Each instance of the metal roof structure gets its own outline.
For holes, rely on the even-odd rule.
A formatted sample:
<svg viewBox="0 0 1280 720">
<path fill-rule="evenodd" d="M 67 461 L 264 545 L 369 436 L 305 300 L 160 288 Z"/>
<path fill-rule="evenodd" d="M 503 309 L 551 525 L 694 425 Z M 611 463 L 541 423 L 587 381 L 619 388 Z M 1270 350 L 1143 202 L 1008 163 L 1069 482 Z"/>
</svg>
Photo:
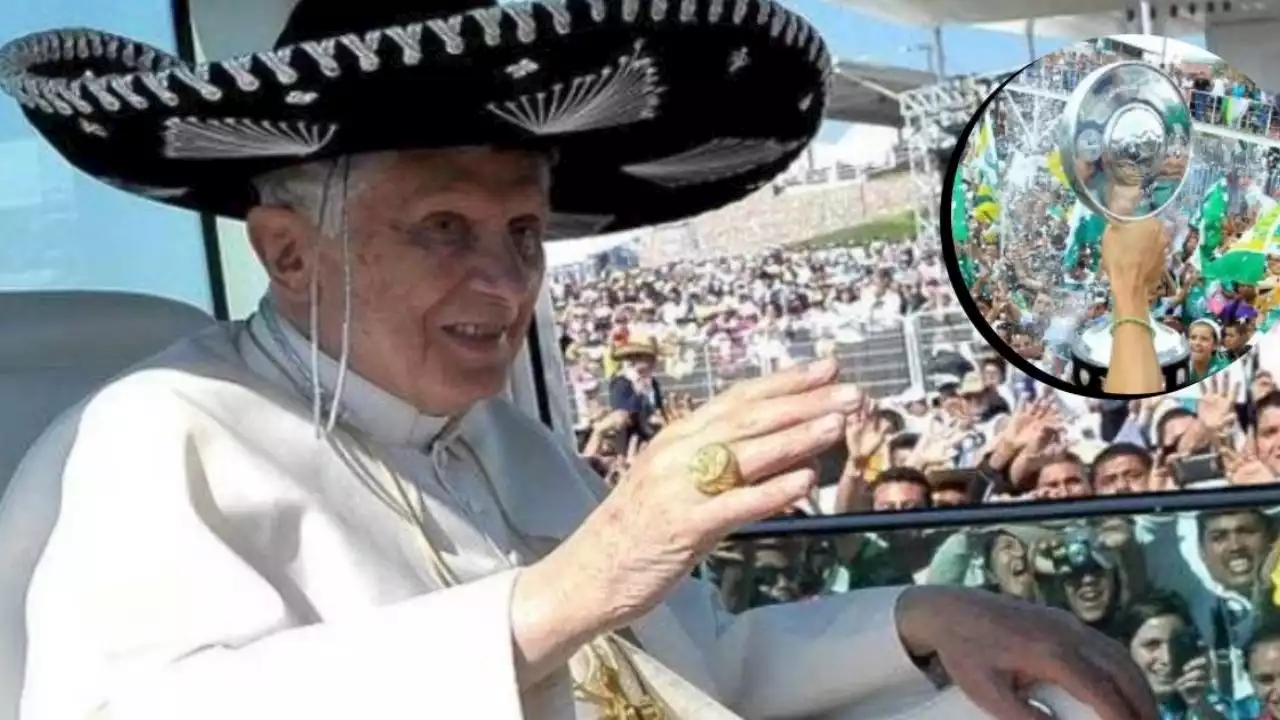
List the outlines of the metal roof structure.
<svg viewBox="0 0 1280 720">
<path fill-rule="evenodd" d="M 1034 32 L 1040 36 L 1075 40 L 1120 33 L 1142 32 L 1141 3 L 1134 0 L 832 0 L 858 11 L 904 24 L 931 26 L 951 24 L 969 24 L 1007 32 L 1026 33 L 1028 20 L 1034 20 Z M 1280 2 L 1275 0 L 1162 0 L 1148 4 L 1149 32 L 1178 37 L 1202 33 L 1209 24 L 1249 22 L 1280 17 Z"/>
<path fill-rule="evenodd" d="M 842 61 L 837 63 L 834 73 L 826 115 L 827 119 L 846 122 L 902 127 L 904 122 L 898 98 L 901 94 L 938 82 L 932 73 L 913 69 L 855 62 Z"/>
</svg>

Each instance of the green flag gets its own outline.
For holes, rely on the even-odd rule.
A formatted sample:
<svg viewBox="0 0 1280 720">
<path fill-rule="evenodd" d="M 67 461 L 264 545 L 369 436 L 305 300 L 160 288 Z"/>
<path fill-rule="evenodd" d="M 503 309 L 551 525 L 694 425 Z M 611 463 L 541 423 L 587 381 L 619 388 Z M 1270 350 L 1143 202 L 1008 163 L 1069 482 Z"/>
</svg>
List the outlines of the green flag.
<svg viewBox="0 0 1280 720">
<path fill-rule="evenodd" d="M 967 194 L 963 182 L 957 180 L 953 186 L 951 207 L 952 237 L 953 242 L 958 245 L 964 244 L 969 240 L 968 223 Z"/>
</svg>

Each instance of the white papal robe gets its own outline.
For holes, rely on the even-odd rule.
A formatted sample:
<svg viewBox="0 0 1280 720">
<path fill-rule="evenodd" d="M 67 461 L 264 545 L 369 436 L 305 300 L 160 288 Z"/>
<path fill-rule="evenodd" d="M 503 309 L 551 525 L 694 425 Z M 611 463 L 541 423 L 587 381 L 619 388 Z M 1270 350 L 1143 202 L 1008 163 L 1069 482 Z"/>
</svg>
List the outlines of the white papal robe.
<svg viewBox="0 0 1280 720">
<path fill-rule="evenodd" d="M 27 603 L 28 651 L 21 720 L 105 717 L 120 720 L 267 720 L 576 717 L 567 671 L 521 693 L 514 671 L 509 602 L 518 564 L 544 553 L 572 531 L 602 498 L 605 488 L 564 442 L 502 399 L 483 402 L 440 438 L 444 424 L 350 374 L 343 395 L 344 421 L 369 436 L 374 454 L 423 488 L 434 542 L 465 583 L 449 590 L 438 587 L 425 560 L 422 534 L 379 499 L 329 444 L 316 438 L 309 403 L 282 371 L 290 365 L 268 359 L 248 337 L 255 332 L 272 355 L 280 352 L 258 321 L 220 326 L 178 344 L 100 391 L 57 421 L 24 462 L 15 483 L 61 483 L 59 517 L 33 576 Z M 901 589 L 880 589 L 731 616 L 708 584 L 688 580 L 632 629 L 647 652 L 698 689 L 746 718 L 814 717 L 856 707 L 851 717 L 885 717 L 880 708 L 936 693 L 899 644 L 892 613 Z M 310 344 L 286 327 L 287 340 L 307 359 Z M 321 358 L 322 382 L 331 388 L 336 364 Z"/>
</svg>

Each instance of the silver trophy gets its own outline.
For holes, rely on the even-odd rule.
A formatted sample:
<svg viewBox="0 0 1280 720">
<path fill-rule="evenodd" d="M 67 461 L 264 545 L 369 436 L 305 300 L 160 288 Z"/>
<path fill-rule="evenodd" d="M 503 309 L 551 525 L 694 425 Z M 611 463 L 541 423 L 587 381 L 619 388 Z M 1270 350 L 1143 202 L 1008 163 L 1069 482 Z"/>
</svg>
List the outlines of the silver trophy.
<svg viewBox="0 0 1280 720">
<path fill-rule="evenodd" d="M 1157 67 L 1140 62 L 1121 62 L 1096 69 L 1081 82 L 1068 101 L 1061 121 L 1059 142 L 1063 169 L 1078 199 L 1092 211 L 1115 224 L 1155 217 L 1174 201 L 1187 176 L 1191 158 L 1192 120 L 1190 110 L 1177 84 Z M 1071 347 L 1071 380 L 1089 395 L 1102 392 L 1110 361 L 1113 323 L 1107 315 L 1083 327 Z M 1164 373 L 1166 391 L 1187 385 L 1189 378 L 1189 348 L 1185 338 L 1152 316 L 1156 352 Z"/>
</svg>

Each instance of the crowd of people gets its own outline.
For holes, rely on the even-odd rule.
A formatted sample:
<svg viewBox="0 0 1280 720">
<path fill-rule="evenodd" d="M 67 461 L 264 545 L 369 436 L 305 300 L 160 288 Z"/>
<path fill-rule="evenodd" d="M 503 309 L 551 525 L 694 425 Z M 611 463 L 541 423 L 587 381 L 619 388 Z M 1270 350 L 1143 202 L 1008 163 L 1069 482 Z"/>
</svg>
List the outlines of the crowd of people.
<svg viewBox="0 0 1280 720">
<path fill-rule="evenodd" d="M 895 583 L 935 583 L 980 587 L 1067 610 L 1128 645 L 1173 718 L 1271 718 L 1280 708 L 1280 688 L 1270 684 L 1280 669 L 1280 628 L 1270 619 L 1279 527 L 1269 509 L 1181 517 L 1153 516 L 1089 521 L 726 544 L 698 571 L 716 580 L 733 610 Z M 1189 392 L 1133 402 L 1091 400 L 1036 384 L 979 341 L 932 360 L 927 386 L 869 400 L 841 446 L 820 457 L 821 481 L 813 496 L 792 511 L 804 515 L 894 511 L 1274 483 L 1280 476 L 1280 398 L 1268 363 L 1237 363 Z M 579 450 L 610 483 L 624 476 L 629 458 L 653 438 L 735 380 L 830 354 L 836 342 L 866 337 L 925 310 L 956 310 L 955 297 L 936 252 L 882 244 L 873 249 L 770 253 L 606 274 L 593 281 L 552 284 L 572 389 L 582 410 Z M 718 370 L 716 386 L 701 394 L 674 388 L 690 352 L 708 352 Z M 1022 336 L 1028 356 L 1036 351 L 1034 337 Z"/>
<path fill-rule="evenodd" d="M 1054 99 L 1007 93 L 998 98 L 966 150 L 967 156 L 956 178 L 960 212 L 952 221 L 964 231 L 955 235 L 965 282 L 986 323 L 1017 353 L 1057 377 L 1069 377 L 1075 342 L 1083 330 L 1104 319 L 1110 297 L 1099 269 L 1105 220 L 1078 200 L 1069 184 L 1051 132 L 1040 136 L 1028 131 L 1027 118 L 1057 117 L 1063 103 Z M 1152 296 L 1152 317 L 1182 337 L 1190 355 L 1190 380 L 1194 382 L 1222 369 L 1244 352 L 1255 333 L 1268 329 L 1275 319 L 1278 275 L 1276 232 L 1280 211 L 1269 189 L 1275 184 L 1271 156 L 1256 145 L 1197 133 L 1186 183 L 1161 214 L 1170 248 L 1165 277 Z M 1057 78 L 1073 63 L 1107 63 L 1115 58 L 1065 53 L 1031 70 Z"/>
<path fill-rule="evenodd" d="M 1185 207 L 1168 280 L 1154 310 L 1166 325 L 1188 335 L 1195 370 L 1208 379 L 1186 391 L 1133 402 L 1087 399 L 1038 385 L 979 339 L 929 354 L 925 382 L 890 394 L 868 386 L 862 411 L 850 419 L 844 443 L 819 458 L 820 480 L 812 496 L 791 509 L 797 515 L 894 512 L 1280 483 L 1280 348 L 1267 349 L 1270 284 L 1205 280 L 1200 274 L 1245 240 L 1275 203 L 1241 177 L 1226 177 L 1222 212 L 1206 220 L 1200 198 Z M 1275 507 L 1241 511 L 1111 518 L 1020 525 L 725 543 L 696 571 L 720 585 L 726 605 L 735 611 L 889 584 L 938 584 L 974 587 L 1063 609 L 1125 644 L 1160 699 L 1165 719 L 1280 718 L 1280 528 Z M 552 281 L 552 292 L 578 425 L 579 452 L 612 484 L 620 481 L 636 451 L 736 380 L 834 354 L 851 374 L 861 359 L 845 351 L 922 313 L 966 324 L 937 251 L 878 242 L 869 247 L 805 251 L 783 249 Z M 1015 352 L 1044 368 L 1061 370 L 1061 328 L 1051 327 L 1067 292 L 1091 289 L 1099 257 L 1097 241 L 1080 242 L 1080 219 L 1051 211 L 1074 200 L 1052 170 L 1043 168 L 1024 201 L 1042 221 L 1002 248 L 991 231 L 1000 214 L 974 216 L 961 261 L 972 293 L 987 320 Z M 1047 69 L 1068 82 L 1089 68 L 1062 64 Z M 961 178 L 973 208 L 984 190 L 979 179 Z M 1086 318 L 1105 313 L 1105 295 L 1079 308 Z M 1071 258 L 1046 274 L 1044 258 Z"/>
<path fill-rule="evenodd" d="M 1268 509 L 1179 516 L 1150 516 L 939 531 L 918 531 L 724 544 L 698 572 L 718 582 L 727 605 L 735 610 L 876 586 L 921 583 L 977 587 L 1064 609 L 1129 646 L 1171 718 L 1271 718 L 1280 710 L 1280 622 L 1271 618 L 1279 549 L 1275 515 Z M 1009 503 L 1273 483 L 1280 477 L 1280 400 L 1269 365 L 1246 377 L 1237 369 L 1206 380 L 1195 398 L 1166 396 L 1133 402 L 1089 400 L 1044 388 L 1013 371 L 993 352 L 980 353 L 961 376 L 936 375 L 931 393 L 911 391 L 877 401 L 870 398 L 849 424 L 844 443 L 821 457 L 819 490 L 792 510 L 797 515 L 906 511 L 977 504 Z M 654 376 L 657 354 L 649 344 L 624 342 L 615 346 L 616 370 L 606 385 L 605 413 L 582 435 L 581 452 L 613 483 L 623 475 L 627 458 L 702 401 L 665 396 Z"/>
<path fill-rule="evenodd" d="M 1162 62 L 1162 66 L 1180 87 L 1196 121 L 1242 132 L 1280 139 L 1280 98 L 1263 90 L 1252 80 L 1222 63 Z M 1061 93 L 1069 93 L 1093 70 L 1115 62 L 1137 59 L 1134 54 L 1121 52 L 1117 49 L 1100 49 L 1092 43 L 1082 43 L 1045 56 L 1021 74 L 1016 82 L 1035 85 Z"/>
<path fill-rule="evenodd" d="M 808 251 L 776 249 L 765 252 L 606 273 L 586 281 L 564 278 L 550 282 L 575 407 L 580 422 L 587 426 L 603 414 L 606 382 L 616 368 L 611 348 L 628 343 L 650 344 L 657 350 L 658 374 L 671 386 L 698 398 L 706 398 L 734 379 L 770 372 L 813 357 L 836 355 L 850 359 L 851 348 L 876 334 L 899 329 L 905 317 L 924 312 L 953 313 L 957 322 L 964 322 L 937 251 L 918 251 L 913 245 L 881 243 L 864 248 L 837 248 Z M 905 368 L 900 348 L 892 363 Z"/>
</svg>

